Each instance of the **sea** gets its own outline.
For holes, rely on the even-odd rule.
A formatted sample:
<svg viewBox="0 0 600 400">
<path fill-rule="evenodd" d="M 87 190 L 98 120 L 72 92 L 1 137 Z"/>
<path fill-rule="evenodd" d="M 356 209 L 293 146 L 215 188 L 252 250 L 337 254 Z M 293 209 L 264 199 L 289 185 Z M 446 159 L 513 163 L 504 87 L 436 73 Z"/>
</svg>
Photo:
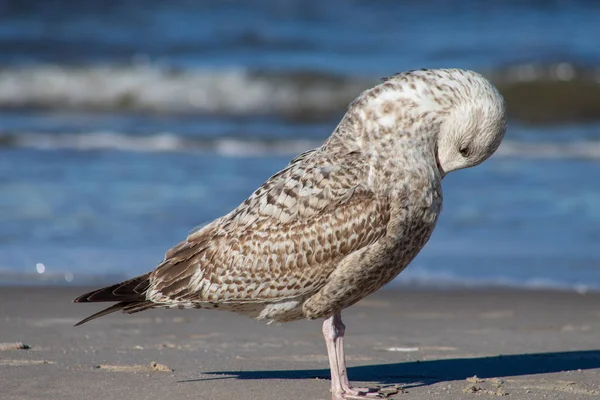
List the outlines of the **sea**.
<svg viewBox="0 0 600 400">
<path fill-rule="evenodd" d="M 600 113 L 594 114 L 585 103 L 564 118 L 555 118 L 567 106 L 553 104 L 554 96 L 569 105 L 597 90 L 600 80 L 600 3 L 592 1 L 509 0 L 491 2 L 464 0 L 382 1 L 242 0 L 114 0 L 1 0 L 0 5 L 0 285 L 100 285 L 146 272 L 162 261 L 165 251 L 183 239 L 192 229 L 227 213 L 298 153 L 319 146 L 334 129 L 349 102 L 363 90 L 402 70 L 451 67 L 475 69 L 499 84 L 506 97 L 511 118 L 504 144 L 490 160 L 475 168 L 450 174 L 443 181 L 445 205 L 437 227 L 425 249 L 390 286 L 450 288 L 519 288 L 587 291 L 600 289 Z"/>
</svg>

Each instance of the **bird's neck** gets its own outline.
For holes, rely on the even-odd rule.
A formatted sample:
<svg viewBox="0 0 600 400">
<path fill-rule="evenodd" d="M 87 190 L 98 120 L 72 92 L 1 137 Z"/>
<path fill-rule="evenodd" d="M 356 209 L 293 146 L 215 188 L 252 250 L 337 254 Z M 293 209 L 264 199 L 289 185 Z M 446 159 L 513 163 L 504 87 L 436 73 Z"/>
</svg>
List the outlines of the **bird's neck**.
<svg viewBox="0 0 600 400">
<path fill-rule="evenodd" d="M 384 112 L 376 107 L 355 107 L 350 108 L 325 146 L 330 148 L 334 147 L 347 153 L 354 152 L 361 154 L 371 170 L 369 185 L 391 187 L 389 183 L 400 182 L 405 177 L 433 182 L 441 179 L 436 160 L 436 153 L 437 133 L 440 128 L 440 120 L 435 113 L 423 113 L 416 109 L 408 109 L 402 112 Z M 386 110 L 389 106 L 382 105 Z"/>
</svg>

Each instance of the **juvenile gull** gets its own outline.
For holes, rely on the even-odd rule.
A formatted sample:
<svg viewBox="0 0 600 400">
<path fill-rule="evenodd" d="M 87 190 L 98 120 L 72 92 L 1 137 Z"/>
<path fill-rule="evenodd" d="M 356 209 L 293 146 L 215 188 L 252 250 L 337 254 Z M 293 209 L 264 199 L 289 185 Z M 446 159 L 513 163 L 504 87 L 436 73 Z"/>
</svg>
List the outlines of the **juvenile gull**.
<svg viewBox="0 0 600 400">
<path fill-rule="evenodd" d="M 236 209 L 196 231 L 166 253 L 164 260 L 153 272 L 79 296 L 74 302 L 119 302 L 81 321 L 78 325 L 115 311 L 133 313 L 152 308 L 191 308 L 228 310 L 271 322 L 286 322 L 301 319 L 324 318 L 323 329 L 331 371 L 331 391 L 333 400 L 373 397 L 381 395 L 366 389 L 352 388 L 347 378 L 343 346 L 344 327 L 340 312 L 388 283 L 404 269 L 428 241 L 442 208 L 441 180 L 449 172 L 479 164 L 493 154 L 500 144 L 506 129 L 505 107 L 501 94 L 484 78 L 475 72 L 453 69 L 413 71 L 399 74 L 364 92 L 354 101 L 329 139 L 319 148 L 300 154 L 282 170 L 270 178 Z"/>
</svg>

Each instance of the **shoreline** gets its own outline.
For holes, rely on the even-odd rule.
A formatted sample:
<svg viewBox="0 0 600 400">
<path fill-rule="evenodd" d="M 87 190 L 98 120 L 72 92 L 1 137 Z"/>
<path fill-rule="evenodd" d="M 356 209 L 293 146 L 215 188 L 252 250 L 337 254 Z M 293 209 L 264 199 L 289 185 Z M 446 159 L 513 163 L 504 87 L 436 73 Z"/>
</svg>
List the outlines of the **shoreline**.
<svg viewBox="0 0 600 400">
<path fill-rule="evenodd" d="M 120 398 L 125 393 L 134 393 L 142 398 L 203 399 L 238 398 L 285 399 L 329 399 L 329 372 L 320 321 L 303 321 L 279 325 L 269 325 L 227 312 L 182 310 L 154 310 L 132 315 L 112 314 L 76 328 L 72 324 L 100 309 L 102 305 L 71 304 L 73 298 L 86 291 L 87 287 L 1 287 L 0 294 L 0 374 L 4 393 L 11 399 L 82 399 L 90 396 Z M 600 293 L 507 289 L 466 290 L 412 289 L 392 287 L 377 292 L 343 312 L 350 380 L 369 385 L 400 385 L 404 390 L 393 399 L 457 399 L 506 396 L 511 399 L 591 399 L 600 397 Z M 31 348 L 18 350 L 18 342 Z"/>
<path fill-rule="evenodd" d="M 570 293 L 583 295 L 590 294 L 600 294 L 600 287 L 577 284 L 566 286 L 547 284 L 535 284 L 520 286 L 511 284 L 491 283 L 486 281 L 463 284 L 451 282 L 447 283 L 424 283 L 416 281 L 392 281 L 379 291 L 418 292 L 471 292 L 475 293 L 484 292 L 549 293 Z M 134 277 L 129 275 L 115 275 L 108 278 L 99 277 L 95 284 L 90 285 L 90 279 L 83 282 L 69 282 L 59 279 L 42 279 L 25 281 L 21 280 L 0 280 L 0 290 L 14 288 L 26 290 L 31 289 L 42 289 L 74 291 L 81 291 L 82 293 L 130 279 Z M 62 278 L 62 273 L 56 276 Z"/>
</svg>

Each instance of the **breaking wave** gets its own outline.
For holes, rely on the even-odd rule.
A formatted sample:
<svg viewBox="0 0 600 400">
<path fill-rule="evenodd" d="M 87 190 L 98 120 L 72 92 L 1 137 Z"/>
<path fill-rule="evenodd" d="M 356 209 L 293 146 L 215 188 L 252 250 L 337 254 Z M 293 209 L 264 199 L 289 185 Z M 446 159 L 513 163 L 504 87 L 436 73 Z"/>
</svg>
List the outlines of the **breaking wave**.
<svg viewBox="0 0 600 400">
<path fill-rule="evenodd" d="M 141 63 L 129 65 L 101 65 L 79 66 L 39 65 L 0 68 L 0 109 L 34 109 L 152 113 L 166 115 L 206 114 L 234 116 L 255 115 L 275 115 L 296 120 L 317 120 L 340 114 L 357 94 L 378 82 L 378 77 L 346 76 L 323 72 L 300 71 L 292 72 L 255 72 L 241 68 L 217 69 L 178 69 L 152 64 Z M 522 64 L 485 73 L 500 89 L 507 101 L 512 118 L 532 122 L 588 120 L 600 118 L 600 69 L 580 68 L 568 63 L 560 63 L 553 65 Z"/>
<path fill-rule="evenodd" d="M 296 72 L 261 74 L 241 69 L 207 70 L 181 70 L 150 65 L 73 67 L 43 65 L 39 66 L 0 69 L 0 107 L 16 109 L 32 108 L 143 112 L 165 114 L 213 114 L 236 115 L 276 114 L 298 116 L 304 113 L 330 114 L 344 108 L 352 98 L 371 83 L 366 80 L 346 78 L 322 73 Z"/>
<path fill-rule="evenodd" d="M 532 158 L 555 159 L 579 159 L 600 160 L 600 141 L 586 141 L 563 143 L 529 143 L 504 140 L 496 155 L 507 157 Z"/>
<path fill-rule="evenodd" d="M 477 278 L 460 276 L 450 272 L 430 271 L 413 271 L 409 269 L 395 279 L 389 287 L 398 287 L 416 289 L 477 289 L 477 290 L 494 288 L 499 289 L 553 290 L 568 291 L 575 291 L 582 294 L 592 291 L 600 291 L 600 287 L 581 283 L 568 283 L 558 279 L 554 280 L 545 278 L 517 279 L 506 277 L 481 277 Z M 111 284 L 131 278 L 127 275 L 114 273 L 100 274 L 95 274 L 87 272 L 68 272 L 59 271 L 41 274 L 33 272 L 26 272 L 0 268 L 0 285 L 33 285 L 86 286 L 93 285 L 98 286 Z"/>
<path fill-rule="evenodd" d="M 297 154 L 311 148 L 319 147 L 323 141 L 284 139 L 256 139 L 248 140 L 236 138 L 196 139 L 169 133 L 164 133 L 147 136 L 136 136 L 110 132 L 94 132 L 96 133 L 78 134 L 21 133 L 13 135 L 0 135 L 0 146 L 28 148 L 44 150 L 51 150 L 68 149 L 81 151 L 102 150 L 109 150 L 139 152 L 162 152 L 185 153 L 209 152 L 225 156 L 252 156 L 285 155 Z"/>
<path fill-rule="evenodd" d="M 285 139 L 279 138 L 256 138 L 248 139 L 232 137 L 212 138 L 197 138 L 169 133 L 164 133 L 142 136 L 107 131 L 81 134 L 77 133 L 62 133 L 58 134 L 25 132 L 16 134 L 0 134 L 0 147 L 10 147 L 46 150 L 55 150 L 66 149 L 80 151 L 91 151 L 104 150 L 159 153 L 212 153 L 228 157 L 240 157 L 253 156 L 258 157 L 284 155 L 291 156 L 321 145 L 324 140 Z M 579 159 L 600 160 L 600 140 L 583 140 L 565 143 L 555 142 L 530 142 L 511 140 L 505 140 L 495 155 L 501 157 L 553 159 Z"/>
<path fill-rule="evenodd" d="M 412 268 L 405 271 L 396 278 L 392 284 L 400 287 L 421 288 L 454 289 L 476 289 L 478 290 L 491 288 L 506 289 L 552 290 L 575 291 L 582 294 L 591 291 L 600 291 L 600 287 L 596 285 L 590 285 L 582 283 L 565 282 L 565 280 L 555 279 L 549 279 L 545 277 L 532 277 L 528 279 L 518 279 L 507 276 L 467 277 L 456 274 L 449 271 L 432 271 Z"/>
</svg>

